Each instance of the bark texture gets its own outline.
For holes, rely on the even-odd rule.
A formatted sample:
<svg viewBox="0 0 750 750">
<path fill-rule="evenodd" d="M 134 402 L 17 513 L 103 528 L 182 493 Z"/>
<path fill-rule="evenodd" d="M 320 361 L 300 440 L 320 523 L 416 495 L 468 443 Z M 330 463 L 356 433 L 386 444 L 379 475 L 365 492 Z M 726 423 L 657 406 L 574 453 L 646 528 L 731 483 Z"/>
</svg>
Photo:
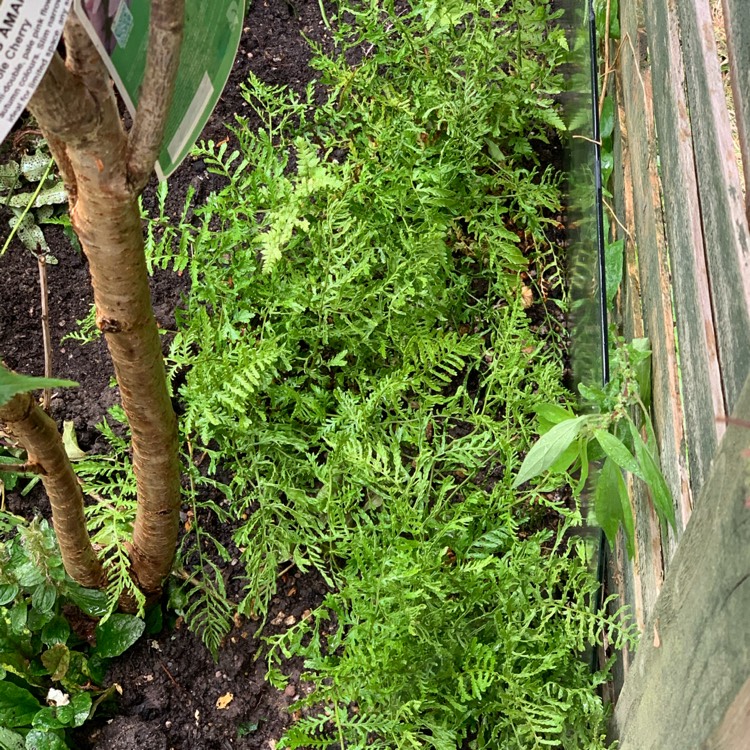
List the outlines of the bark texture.
<svg viewBox="0 0 750 750">
<path fill-rule="evenodd" d="M 70 16 L 65 29 L 65 59 L 56 54 L 29 106 L 47 137 L 69 192 L 71 221 L 89 262 L 98 324 L 106 339 L 132 434 L 133 464 L 137 482 L 138 504 L 132 548 L 133 574 L 145 594 L 158 592 L 173 563 L 179 524 L 180 486 L 177 422 L 169 397 L 158 329 L 151 306 L 138 197 L 154 167 L 162 137 L 178 63 L 185 1 L 154 0 L 145 78 L 134 126 L 129 135 L 122 124 L 110 79 L 97 52 L 75 16 Z"/>
<path fill-rule="evenodd" d="M 85 587 L 96 588 L 106 585 L 106 578 L 101 564 L 93 548 L 86 528 L 82 490 L 72 469 L 55 423 L 38 405 L 30 393 L 15 395 L 9 402 L 0 407 L 0 421 L 4 423 L 6 431 L 18 440 L 27 452 L 29 468 L 40 475 L 52 507 L 53 521 L 65 569 L 72 578 Z"/>
</svg>

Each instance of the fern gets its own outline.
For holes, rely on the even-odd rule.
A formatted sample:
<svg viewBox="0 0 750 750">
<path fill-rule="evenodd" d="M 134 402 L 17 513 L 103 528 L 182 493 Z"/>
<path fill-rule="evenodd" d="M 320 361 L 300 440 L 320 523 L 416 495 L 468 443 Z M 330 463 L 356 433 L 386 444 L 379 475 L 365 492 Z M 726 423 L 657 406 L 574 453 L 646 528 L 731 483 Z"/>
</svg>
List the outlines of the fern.
<svg viewBox="0 0 750 750">
<path fill-rule="evenodd" d="M 413 363 L 415 383 L 415 390 L 433 392 L 439 390 L 449 383 L 466 368 L 468 362 L 475 363 L 482 352 L 483 345 L 480 337 L 467 335 L 462 337 L 453 331 L 420 332 L 403 347 L 407 363 Z"/>
<path fill-rule="evenodd" d="M 223 553 L 200 525 L 209 511 L 231 524 L 245 570 L 240 613 L 265 616 L 283 563 L 318 572 L 332 590 L 314 616 L 269 642 L 269 678 L 281 686 L 284 659 L 302 655 L 315 689 L 302 706 L 310 712 L 291 728 L 279 746 L 373 748 L 602 748 L 605 711 L 595 691 L 606 675 L 589 675 L 579 653 L 606 638 L 617 644 L 631 637 L 624 613 L 596 614 L 588 606 L 595 584 L 584 560 L 565 544 L 581 514 L 549 495 L 571 478 L 559 473 L 519 494 L 511 486 L 523 455 L 535 437 L 535 406 L 545 402 L 564 403 L 562 336 L 552 316 L 540 327 L 521 303 L 521 288 L 559 275 L 558 253 L 547 232 L 559 208 L 558 175 L 539 166 L 536 148 L 551 137 L 564 47 L 547 0 L 513 0 L 499 15 L 496 2 L 417 2 L 401 17 L 390 2 L 343 5 L 335 54 L 315 54 L 320 81 L 301 96 L 250 77 L 244 96 L 262 124 L 258 129 L 238 117 L 235 148 L 206 142 L 196 152 L 227 184 L 172 235 L 161 214 L 153 224 L 149 251 L 153 266 L 170 267 L 169 246 L 192 283 L 170 350 L 169 371 L 179 377 L 194 523 L 179 553 L 188 579 L 179 608 L 215 649 L 232 611 L 218 569 Z M 559 516 L 559 535 L 540 534 L 534 518 L 538 505 Z M 215 507 L 199 507 L 198 481 L 215 481 Z M 353 69 L 348 61 L 355 45 L 370 50 Z M 192 454 L 205 457 L 198 472 Z"/>
<path fill-rule="evenodd" d="M 176 613 L 183 617 L 188 628 L 200 637 L 215 659 L 218 659 L 218 651 L 224 639 L 231 629 L 233 613 L 237 610 L 228 599 L 222 572 L 216 564 L 205 559 L 200 566 L 200 578 L 190 575 L 183 584 L 172 591 L 170 598 L 170 606 L 175 609 Z"/>
<path fill-rule="evenodd" d="M 101 336 L 101 332 L 96 325 L 96 310 L 94 304 L 92 304 L 85 318 L 75 321 L 79 329 L 71 331 L 63 336 L 61 343 L 70 340 L 75 341 L 82 345 L 93 342 Z"/>
</svg>

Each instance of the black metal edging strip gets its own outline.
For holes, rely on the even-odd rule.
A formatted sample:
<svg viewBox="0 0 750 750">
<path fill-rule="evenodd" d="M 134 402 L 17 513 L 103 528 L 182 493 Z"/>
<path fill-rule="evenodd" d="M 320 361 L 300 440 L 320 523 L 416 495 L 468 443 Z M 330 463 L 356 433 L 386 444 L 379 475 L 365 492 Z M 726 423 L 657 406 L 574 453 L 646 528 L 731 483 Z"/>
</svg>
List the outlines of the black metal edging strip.
<svg viewBox="0 0 750 750">
<path fill-rule="evenodd" d="M 600 316 L 602 371 L 602 385 L 606 385 L 610 381 L 607 303 L 606 284 L 606 265 L 603 208 L 603 194 L 601 160 L 601 136 L 598 103 L 599 96 L 598 77 L 596 22 L 593 4 L 594 0 L 589 0 L 589 38 L 590 42 L 591 76 L 592 139 L 594 148 L 595 199 L 599 294 L 600 300 L 599 310 Z"/>
<path fill-rule="evenodd" d="M 589 12 L 588 16 L 589 30 L 590 56 L 592 132 L 594 153 L 596 232 L 598 267 L 599 308 L 601 339 L 602 385 L 607 385 L 610 380 L 606 274 L 605 237 L 603 207 L 603 194 L 601 160 L 601 136 L 598 103 L 599 96 L 598 75 L 598 54 L 594 0 L 588 0 Z M 598 587 L 595 599 L 595 612 L 601 611 L 604 601 L 607 544 L 603 529 L 600 529 L 597 568 Z M 596 671 L 597 650 L 593 648 L 591 662 L 592 671 Z"/>
</svg>

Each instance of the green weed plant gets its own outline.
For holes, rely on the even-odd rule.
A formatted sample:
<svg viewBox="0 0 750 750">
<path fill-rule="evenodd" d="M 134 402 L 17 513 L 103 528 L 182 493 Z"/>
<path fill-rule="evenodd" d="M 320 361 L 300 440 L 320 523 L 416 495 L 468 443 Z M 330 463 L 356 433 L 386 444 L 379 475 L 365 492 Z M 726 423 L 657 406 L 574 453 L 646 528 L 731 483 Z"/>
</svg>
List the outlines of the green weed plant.
<svg viewBox="0 0 750 750">
<path fill-rule="evenodd" d="M 0 204 L 10 215 L 8 222 L 10 232 L 0 248 L 0 256 L 4 254 L 15 236 L 35 255 L 44 257 L 47 263 L 56 264 L 57 260 L 51 254 L 42 227 L 46 224 L 60 224 L 75 247 L 79 247 L 71 228 L 69 219 L 62 210 L 68 200 L 63 182 L 53 169 L 53 162 L 45 142 L 40 135 L 32 145 L 33 153 L 25 153 L 17 159 L 0 160 Z"/>
<path fill-rule="evenodd" d="M 588 522 L 601 526 L 613 548 L 618 532 L 622 529 L 629 558 L 635 557 L 635 519 L 626 480 L 629 474 L 647 483 L 656 514 L 663 528 L 677 526 L 671 493 L 660 470 L 658 449 L 649 410 L 651 353 L 647 339 L 635 339 L 627 344 L 621 339 L 613 350 L 613 375 L 604 387 L 579 385 L 583 414 L 579 415 L 556 404 L 543 404 L 536 408 L 542 435 L 526 456 L 513 485 L 517 487 L 547 471 L 570 471 L 579 475 L 578 493 L 586 486 L 592 466 L 596 467 L 591 487 L 594 503 Z"/>
<path fill-rule="evenodd" d="M 53 531 L 44 519 L 27 523 L 22 519 L 3 512 L 0 516 L 0 747 L 14 750 L 66 750 L 69 730 L 80 726 L 92 716 L 100 703 L 112 695 L 114 688 L 100 689 L 109 660 L 127 650 L 144 632 L 145 622 L 131 615 L 117 614 L 107 616 L 107 596 L 102 592 L 83 589 L 66 576 Z M 92 646 L 80 630 L 80 624 L 89 622 Z M 80 631 L 71 627 L 70 615 L 74 608 Z M 90 618 L 102 618 L 97 625 Z"/>
</svg>

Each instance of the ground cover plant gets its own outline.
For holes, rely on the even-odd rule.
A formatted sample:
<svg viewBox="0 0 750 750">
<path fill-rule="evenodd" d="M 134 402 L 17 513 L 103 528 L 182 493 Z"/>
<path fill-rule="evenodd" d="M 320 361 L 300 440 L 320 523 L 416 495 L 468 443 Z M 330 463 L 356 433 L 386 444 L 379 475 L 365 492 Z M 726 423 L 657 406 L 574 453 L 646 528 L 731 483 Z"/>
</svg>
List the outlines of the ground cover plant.
<svg viewBox="0 0 750 750">
<path fill-rule="evenodd" d="M 37 519 L 27 524 L 23 518 L 0 513 L 0 530 L 5 541 L 0 542 L 0 714 L 0 746 L 4 748 L 38 748 L 42 750 L 60 750 L 66 748 L 66 732 L 89 721 L 99 704 L 115 693 L 115 686 L 100 690 L 110 659 L 125 652 L 144 632 L 145 622 L 131 614 L 108 614 L 107 596 L 104 592 L 82 588 L 66 575 L 53 531 L 46 521 Z"/>
<path fill-rule="evenodd" d="M 170 257 L 175 238 L 169 229 L 151 248 L 153 263 L 189 271 L 193 285 L 168 357 L 174 372 L 183 372 L 183 428 L 212 468 L 232 469 L 225 496 L 234 514 L 248 514 L 234 535 L 249 573 L 241 613 L 263 612 L 275 588 L 278 565 L 290 559 L 302 570 L 315 566 L 334 589 L 321 608 L 272 644 L 270 678 L 283 685 L 276 656 L 304 653 L 316 688 L 305 704 L 327 703 L 330 710 L 301 720 L 286 737 L 287 746 L 461 747 L 601 746 L 603 711 L 593 689 L 604 675 L 589 675 L 579 656 L 616 624 L 589 609 L 595 585 L 584 562 L 564 541 L 579 512 L 553 494 L 568 478 L 560 472 L 518 492 L 512 483 L 537 429 L 535 407 L 550 401 L 563 402 L 563 328 L 542 299 L 561 282 L 553 235 L 559 200 L 557 173 L 536 156 L 559 123 L 553 99 L 561 83 L 556 69 L 567 47 L 547 3 L 456 3 L 383 8 L 374 4 L 349 6 L 338 29 L 338 53 L 313 60 L 327 89 L 324 102 L 311 86 L 306 99 L 250 78 L 245 98 L 265 125 L 256 131 L 237 121 L 238 150 L 208 142 L 198 155 L 229 183 L 201 212 L 201 227 L 185 227 L 179 255 Z M 541 508 L 549 508 L 557 529 L 540 528 Z"/>
<path fill-rule="evenodd" d="M 315 572 L 327 582 L 325 601 L 267 644 L 268 679 L 283 688 L 289 656 L 304 656 L 311 692 L 300 702 L 298 719 L 276 747 L 603 748 L 605 710 L 595 691 L 607 674 L 591 674 L 582 657 L 591 644 L 626 638 L 618 618 L 592 611 L 593 578 L 586 544 L 574 538 L 581 520 L 568 469 L 556 467 L 515 489 L 521 463 L 540 430 L 539 411 L 546 404 L 567 405 L 571 397 L 561 383 L 565 365 L 564 296 L 558 235 L 559 175 L 546 161 L 560 121 L 555 106 L 566 43 L 546 0 L 517 0 L 503 4 L 458 1 L 397 4 L 360 3 L 328 11 L 338 44 L 332 54 L 317 50 L 313 61 L 321 81 L 302 95 L 251 76 L 244 89 L 250 117 L 237 119 L 232 143 L 206 142 L 194 156 L 227 183 L 202 206 L 190 203 L 176 220 L 163 189 L 146 245 L 149 267 L 188 275 L 192 286 L 171 328 L 167 364 L 180 416 L 187 520 L 178 565 L 188 580 L 173 586 L 171 601 L 218 655 L 235 610 L 227 590 L 240 591 L 238 614 L 264 618 L 278 586 L 280 566 Z M 134 507 L 134 478 L 117 412 L 104 430 L 112 452 L 77 463 L 78 474 L 98 501 L 88 507 L 93 542 L 109 548 L 111 600 L 128 579 L 126 545 Z M 252 743 L 252 726 L 238 723 L 238 743 Z M 238 576 L 228 564 L 236 555 L 245 570 Z M 231 539 L 216 532 L 231 527 Z"/>
</svg>

